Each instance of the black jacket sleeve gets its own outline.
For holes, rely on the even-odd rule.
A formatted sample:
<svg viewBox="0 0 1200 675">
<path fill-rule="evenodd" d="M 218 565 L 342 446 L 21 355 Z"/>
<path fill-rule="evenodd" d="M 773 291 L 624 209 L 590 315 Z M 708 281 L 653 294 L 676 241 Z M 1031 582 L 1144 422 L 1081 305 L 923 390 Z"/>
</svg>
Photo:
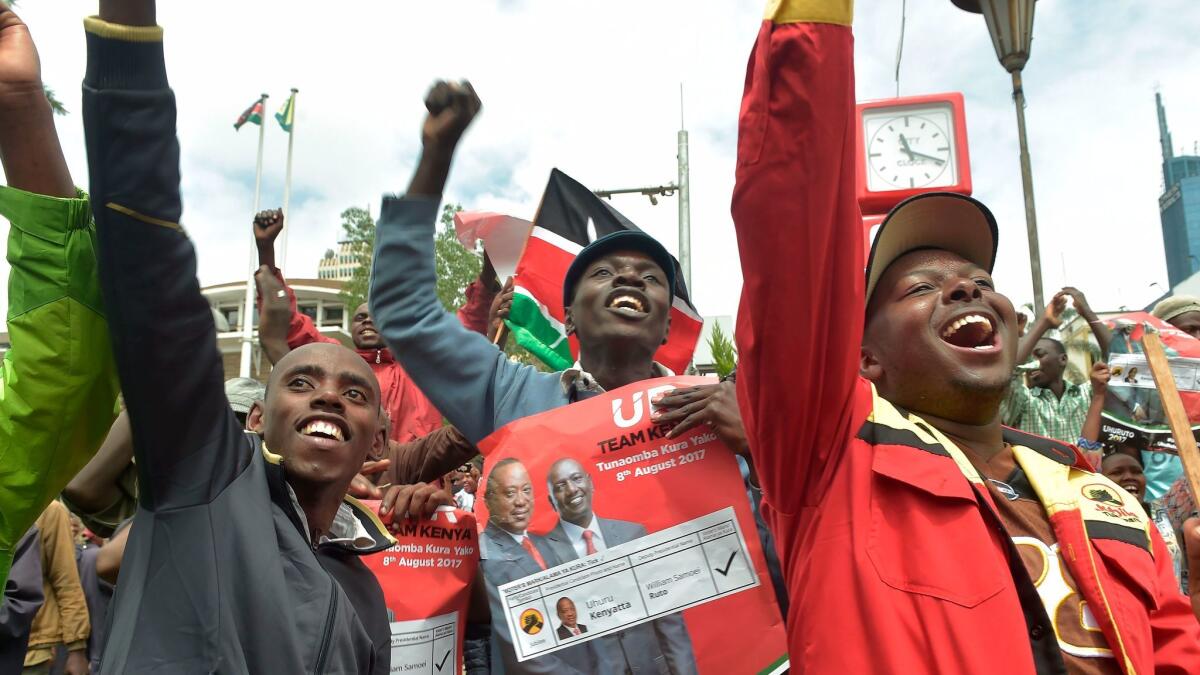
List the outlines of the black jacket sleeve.
<svg viewBox="0 0 1200 675">
<path fill-rule="evenodd" d="M 89 17 L 86 21 L 88 60 L 83 90 L 83 110 L 92 202 L 97 227 L 100 279 L 122 388 L 132 426 L 139 479 L 139 498 L 143 507 L 155 511 L 209 503 L 248 465 L 250 449 L 223 394 L 223 369 L 210 308 L 198 289 L 194 248 L 180 224 L 180 181 L 175 98 L 167 83 L 161 28 L 120 26 Z"/>
</svg>

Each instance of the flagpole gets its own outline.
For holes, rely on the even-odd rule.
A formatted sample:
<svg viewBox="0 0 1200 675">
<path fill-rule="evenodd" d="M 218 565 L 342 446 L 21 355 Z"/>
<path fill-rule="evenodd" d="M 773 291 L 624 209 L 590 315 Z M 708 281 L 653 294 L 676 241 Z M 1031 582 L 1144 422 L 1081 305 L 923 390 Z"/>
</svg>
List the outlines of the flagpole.
<svg viewBox="0 0 1200 675">
<path fill-rule="evenodd" d="M 297 88 L 291 88 L 292 95 L 290 101 L 290 112 L 292 123 L 289 133 L 287 161 L 284 193 L 282 209 L 285 225 L 282 235 L 282 239 L 280 255 L 280 268 L 286 270 L 288 243 L 288 233 L 291 228 L 287 224 L 287 219 L 290 197 L 290 192 L 292 176 L 292 167 L 296 104 Z"/>
<path fill-rule="evenodd" d="M 688 137 L 688 133 L 685 127 L 683 113 L 683 83 L 680 84 L 681 123 L 677 138 L 678 183 L 678 247 L 679 253 L 678 257 L 685 281 L 690 293 L 692 287 L 691 260 L 690 211 L 690 175 Z"/>
<path fill-rule="evenodd" d="M 243 377 L 250 377 L 251 360 L 254 337 L 253 311 L 255 299 L 255 290 L 254 273 L 257 268 L 256 244 L 252 234 L 249 261 L 249 273 L 247 279 L 244 305 L 242 316 L 242 327 L 243 331 L 239 375 Z M 263 160 L 263 152 L 266 121 L 261 119 L 258 145 L 253 213 L 257 214 L 260 208 L 260 194 Z M 263 93 L 259 102 L 265 116 L 267 93 Z"/>
</svg>

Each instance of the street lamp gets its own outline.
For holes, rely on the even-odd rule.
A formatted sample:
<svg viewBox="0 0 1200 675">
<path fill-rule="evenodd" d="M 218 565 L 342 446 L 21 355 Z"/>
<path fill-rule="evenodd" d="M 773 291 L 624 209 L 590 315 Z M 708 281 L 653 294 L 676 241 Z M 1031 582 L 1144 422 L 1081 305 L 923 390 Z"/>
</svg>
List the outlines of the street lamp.
<svg viewBox="0 0 1200 675">
<path fill-rule="evenodd" d="M 1025 103 L 1021 73 L 1029 58 L 1034 16 L 1035 0 L 951 0 L 954 5 L 966 11 L 983 14 L 1000 64 L 1011 74 L 1013 85 L 1013 96 L 1016 109 L 1030 260 L 1035 301 L 1037 307 L 1044 307 L 1039 248 L 1030 157 L 1028 149 L 1024 111 Z"/>
</svg>

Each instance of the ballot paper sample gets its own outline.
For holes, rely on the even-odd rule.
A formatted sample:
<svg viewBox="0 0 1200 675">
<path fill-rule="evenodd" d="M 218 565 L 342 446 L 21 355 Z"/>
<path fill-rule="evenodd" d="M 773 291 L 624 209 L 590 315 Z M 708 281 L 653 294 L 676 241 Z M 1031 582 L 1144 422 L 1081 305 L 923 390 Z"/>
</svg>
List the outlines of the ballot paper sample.
<svg viewBox="0 0 1200 675">
<path fill-rule="evenodd" d="M 420 620 L 390 622 L 391 672 L 408 673 L 415 675 L 448 675 L 458 671 L 456 654 L 458 645 L 458 612 L 451 612 L 447 614 Z"/>
<path fill-rule="evenodd" d="M 689 607 L 702 604 L 760 585 L 732 508 L 727 508 L 679 525 L 501 586 L 508 626 L 521 661 L 619 631 Z M 588 626 L 588 632 L 563 638 L 557 630 L 530 629 L 536 625 L 559 625 L 555 607 L 561 598 L 569 598 L 578 609 L 579 622 Z"/>
</svg>

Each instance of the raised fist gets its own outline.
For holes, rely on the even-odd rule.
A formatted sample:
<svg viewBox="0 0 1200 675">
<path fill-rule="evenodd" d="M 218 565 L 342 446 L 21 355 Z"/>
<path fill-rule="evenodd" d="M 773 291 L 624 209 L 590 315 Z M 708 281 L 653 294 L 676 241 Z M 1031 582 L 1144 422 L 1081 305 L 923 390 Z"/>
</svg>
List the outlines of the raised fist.
<svg viewBox="0 0 1200 675">
<path fill-rule="evenodd" d="M 259 247 L 273 246 L 275 240 L 283 229 L 284 219 L 281 209 L 260 211 L 255 217 L 253 223 L 254 236 Z"/>
<path fill-rule="evenodd" d="M 14 95 L 42 94 L 40 63 L 36 48 L 26 25 L 4 1 L 0 0 L 0 102 Z"/>
<path fill-rule="evenodd" d="M 429 149 L 453 150 L 464 132 L 478 113 L 482 104 L 471 84 L 465 80 L 460 83 L 441 81 L 436 82 L 426 96 L 425 103 L 428 113 L 422 127 L 422 139 L 424 146 Z"/>
</svg>

